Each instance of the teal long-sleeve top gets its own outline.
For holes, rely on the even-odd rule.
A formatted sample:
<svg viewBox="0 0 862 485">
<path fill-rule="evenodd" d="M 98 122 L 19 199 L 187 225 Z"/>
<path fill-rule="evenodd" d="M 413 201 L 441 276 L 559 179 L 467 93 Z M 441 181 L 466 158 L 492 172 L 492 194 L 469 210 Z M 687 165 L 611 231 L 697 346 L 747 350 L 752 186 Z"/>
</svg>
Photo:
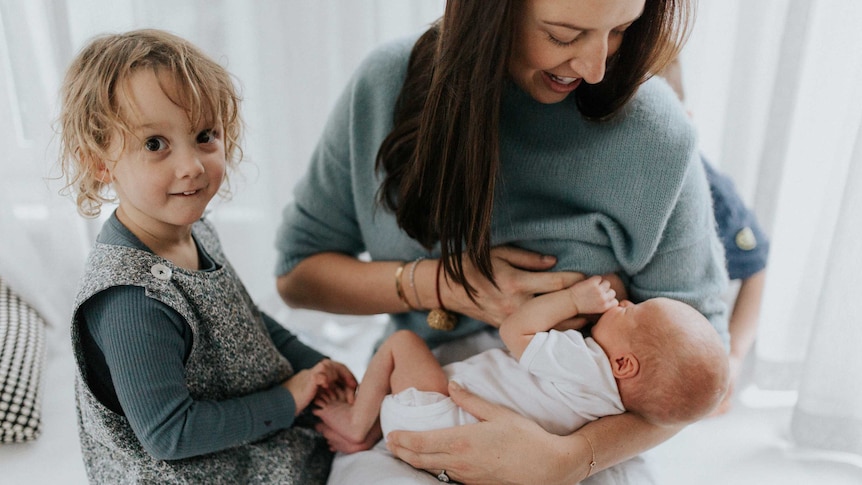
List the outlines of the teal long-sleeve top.
<svg viewBox="0 0 862 485">
<path fill-rule="evenodd" d="M 492 217 L 492 245 L 509 244 L 558 258 L 555 270 L 573 270 L 588 274 L 621 273 L 635 302 L 661 296 L 683 300 L 703 313 L 728 343 L 726 303 L 721 299 L 727 284 L 723 250 L 716 233 L 708 185 L 698 153 L 696 132 L 670 87 L 660 79 L 647 81 L 613 119 L 599 123 L 582 118 L 572 97 L 555 104 L 540 104 L 510 81 L 501 101 L 500 136 L 501 165 Z M 295 189 L 293 199 L 284 209 L 276 243 L 279 255 L 275 274 L 285 274 L 310 255 L 327 252 L 357 255 L 367 251 L 372 260 L 412 260 L 420 256 L 438 257 L 439 248 L 428 251 L 399 228 L 393 214 L 377 203 L 376 197 L 383 175 L 374 168 L 378 147 L 391 130 L 395 103 L 402 85 L 414 39 L 404 39 L 381 46 L 365 59 L 334 106 L 306 173 Z M 432 346 L 488 327 L 483 323 L 461 316 L 456 329 L 447 333 L 428 328 L 423 311 L 392 315 L 389 331 L 399 328 L 413 329 Z"/>
<path fill-rule="evenodd" d="M 111 410 L 126 417 L 140 438 L 145 450 L 158 459 L 173 460 L 217 451 L 257 439 L 274 430 L 289 427 L 293 424 L 296 407 L 291 392 L 279 385 L 263 391 L 224 401 L 194 401 L 185 384 L 184 364 L 192 349 L 193 335 L 191 328 L 178 312 L 161 302 L 146 296 L 144 287 L 116 286 L 99 293 L 83 304 L 81 311 L 84 320 L 82 340 L 91 388 L 99 400 Z M 306 345 L 272 318 L 263 313 L 264 322 L 275 345 L 297 371 L 312 367 L 325 357 Z M 149 251 L 113 214 L 96 239 L 102 243 L 127 246 Z M 215 263 L 199 245 L 202 272 L 216 269 Z"/>
</svg>

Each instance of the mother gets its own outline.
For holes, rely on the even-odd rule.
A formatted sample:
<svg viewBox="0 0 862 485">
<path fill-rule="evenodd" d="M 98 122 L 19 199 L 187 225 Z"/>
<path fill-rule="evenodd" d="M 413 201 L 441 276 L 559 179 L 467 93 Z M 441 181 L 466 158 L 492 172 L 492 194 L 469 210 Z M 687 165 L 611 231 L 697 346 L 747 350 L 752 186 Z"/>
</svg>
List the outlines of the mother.
<svg viewBox="0 0 862 485">
<path fill-rule="evenodd" d="M 584 274 L 620 273 L 634 301 L 663 295 L 685 301 L 705 314 L 723 337 L 727 338 L 725 307 L 720 297 L 726 278 L 720 245 L 716 238 L 707 184 L 697 156 L 695 134 L 673 93 L 662 81 L 645 81 L 678 53 L 692 14 L 689 0 L 448 0 L 444 17 L 414 42 L 397 42 L 379 48 L 362 64 L 334 108 L 306 175 L 296 189 L 294 201 L 285 209 L 277 243 L 280 252 L 278 290 L 288 305 L 346 314 L 392 313 L 389 331 L 406 327 L 419 333 L 445 362 L 500 343 L 495 328 L 506 315 L 535 295 L 568 286 Z M 640 458 L 615 466 L 672 436 L 679 428 L 658 428 L 629 413 L 600 419 L 565 437 L 552 435 L 525 419 L 460 390 L 453 390 L 453 399 L 485 421 L 466 427 L 421 433 L 395 432 L 388 437 L 391 452 L 411 464 L 468 483 L 574 483 L 595 472 L 589 482 L 651 483 L 651 474 Z M 367 483 L 410 468 L 388 456 L 381 444 L 373 450 L 335 459 L 332 482 Z M 443 309 L 458 317 L 453 331 L 434 330 L 425 322 L 427 309 L 439 317 Z M 359 448 L 362 444 L 340 443 L 342 449 Z"/>
</svg>

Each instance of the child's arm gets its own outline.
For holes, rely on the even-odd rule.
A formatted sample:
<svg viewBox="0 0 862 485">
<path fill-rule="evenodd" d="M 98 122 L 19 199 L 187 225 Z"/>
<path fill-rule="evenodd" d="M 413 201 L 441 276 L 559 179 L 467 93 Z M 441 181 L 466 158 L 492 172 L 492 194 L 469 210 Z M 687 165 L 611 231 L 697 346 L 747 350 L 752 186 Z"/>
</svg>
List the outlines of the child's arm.
<svg viewBox="0 0 862 485">
<path fill-rule="evenodd" d="M 344 392 L 349 402 L 353 403 L 353 398 L 357 385 L 356 379 L 347 367 L 339 362 L 329 361 L 327 357 L 303 343 L 292 333 L 267 314 L 260 312 L 271 338 L 281 354 L 289 361 L 297 374 L 304 370 L 311 369 L 318 373 L 324 372 L 324 375 L 330 375 L 331 370 L 336 371 L 333 380 L 327 380 L 324 388 L 331 389 L 335 386 L 340 387 Z M 298 391 L 298 387 L 293 387 L 292 393 L 298 404 L 301 400 L 306 404 L 302 406 L 297 405 L 297 413 L 303 410 L 311 401 L 305 402 L 305 399 L 297 399 L 297 395 L 294 391 Z M 328 361 L 322 368 L 318 364 L 323 361 Z M 305 392 L 300 393 L 305 397 Z"/>
<path fill-rule="evenodd" d="M 174 460 L 227 449 L 259 438 L 275 430 L 292 427 L 297 408 L 290 392 L 280 385 L 241 397 L 220 401 L 192 399 L 185 382 L 184 362 L 191 349 L 191 330 L 179 314 L 165 305 L 147 297 L 141 287 L 114 287 L 93 297 L 82 309 L 96 349 L 90 349 L 89 363 L 93 363 L 92 354 L 98 351 L 103 358 L 102 365 L 108 369 L 108 379 L 102 387 L 113 393 L 121 408 L 114 411 L 125 415 L 145 450 L 156 459 Z M 100 400 L 105 398 L 97 393 Z"/>
<path fill-rule="evenodd" d="M 519 359 L 536 333 L 550 330 L 559 323 L 578 314 L 589 313 L 601 313 L 619 304 L 609 281 L 598 275 L 576 283 L 568 288 L 538 296 L 522 305 L 504 321 L 500 328 L 500 335 L 510 352 Z"/>
<path fill-rule="evenodd" d="M 302 369 L 281 385 L 290 391 L 295 403 L 296 415 L 300 414 L 312 401 L 321 389 L 330 389 L 337 386 L 347 389 L 355 389 L 356 383 L 351 372 L 342 364 L 327 359 L 323 359 L 310 369 Z M 349 403 L 353 402 L 353 392 L 344 392 L 345 397 Z M 344 380 L 347 376 L 354 381 L 352 386 L 347 385 Z"/>
<path fill-rule="evenodd" d="M 272 340 L 275 345 L 283 356 L 289 360 L 295 371 L 312 368 L 326 356 L 301 342 L 298 337 L 287 329 L 274 319 L 265 313 L 261 312 L 261 315 Z"/>
</svg>

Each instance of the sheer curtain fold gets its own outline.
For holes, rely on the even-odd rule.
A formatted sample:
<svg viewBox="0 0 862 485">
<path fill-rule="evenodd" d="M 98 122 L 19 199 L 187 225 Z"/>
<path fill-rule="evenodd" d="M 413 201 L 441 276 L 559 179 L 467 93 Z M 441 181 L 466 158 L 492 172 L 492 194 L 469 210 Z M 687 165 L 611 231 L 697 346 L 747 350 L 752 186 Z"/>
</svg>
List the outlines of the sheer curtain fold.
<svg viewBox="0 0 862 485">
<path fill-rule="evenodd" d="M 862 338 L 862 309 L 856 304 L 858 296 L 858 276 L 862 268 L 862 246 L 858 224 L 850 221 L 862 221 L 862 124 L 860 124 L 842 195 L 837 226 L 830 248 L 827 266 L 829 274 L 825 279 L 816 309 L 817 321 L 814 325 L 807 351 L 807 358 L 801 374 L 799 401 L 794 412 L 791 430 L 796 442 L 806 447 L 852 453 L 862 456 L 862 389 L 859 385 L 859 371 L 862 367 L 862 353 L 858 351 Z"/>
<path fill-rule="evenodd" d="M 792 425 L 793 439 L 800 445 L 861 454 L 862 397 L 855 382 L 862 374 L 861 355 L 850 346 L 861 341 L 862 314 L 854 302 L 855 276 L 862 271 L 860 223 L 862 207 L 862 130 L 862 60 L 852 48 L 862 44 L 854 20 L 862 18 L 862 3 L 849 0 L 700 0 L 697 25 L 682 58 L 687 100 L 700 131 L 702 147 L 713 162 L 734 177 L 745 199 L 753 206 L 770 235 L 772 246 L 755 361 L 756 384 L 762 388 L 799 390 Z M 245 162 L 231 180 L 235 195 L 229 202 L 213 204 L 211 216 L 219 228 L 227 253 L 255 298 L 274 313 L 283 308 L 275 294 L 273 281 L 274 235 L 281 208 L 290 199 L 292 187 L 303 173 L 333 102 L 364 55 L 382 41 L 418 33 L 442 13 L 445 0 L 263 0 L 259 1 L 93 0 L 0 0 L 0 130 L 6 152 L 0 163 L 0 274 L 36 304 L 56 328 L 66 328 L 77 276 L 98 224 L 76 216 L 72 202 L 57 195 L 58 181 L 45 180 L 57 155 L 52 125 L 59 81 L 72 55 L 94 34 L 157 26 L 186 37 L 229 68 L 241 86 L 247 131 L 244 143 Z"/>
<path fill-rule="evenodd" d="M 53 326 L 61 333 L 67 326 L 78 275 L 89 244 L 87 223 L 79 218 L 69 202 L 58 197 L 50 179 L 56 153 L 49 148 L 53 135 L 54 102 L 62 68 L 68 60 L 69 42 L 62 17 L 64 10 L 47 1 L 13 2 L 4 0 L 0 5 L 0 107 L 4 114 L 0 119 L 0 135 L 3 139 L 4 154 L 0 167 L 0 275 Z"/>
<path fill-rule="evenodd" d="M 757 346 L 756 383 L 765 389 L 794 389 L 799 391 L 790 429 L 794 442 L 801 447 L 862 454 L 862 389 L 857 385 L 862 372 L 862 357 L 857 348 L 862 339 L 862 308 L 854 302 L 859 289 L 858 275 L 862 269 L 862 208 L 862 101 L 862 57 L 848 54 L 862 42 L 856 23 L 862 16 L 862 5 L 856 2 L 797 1 L 791 3 L 780 57 L 774 102 L 760 173 L 764 176 L 775 174 L 770 182 L 777 190 L 760 192 L 758 200 L 767 200 L 775 213 L 771 221 L 773 243 Z"/>
</svg>

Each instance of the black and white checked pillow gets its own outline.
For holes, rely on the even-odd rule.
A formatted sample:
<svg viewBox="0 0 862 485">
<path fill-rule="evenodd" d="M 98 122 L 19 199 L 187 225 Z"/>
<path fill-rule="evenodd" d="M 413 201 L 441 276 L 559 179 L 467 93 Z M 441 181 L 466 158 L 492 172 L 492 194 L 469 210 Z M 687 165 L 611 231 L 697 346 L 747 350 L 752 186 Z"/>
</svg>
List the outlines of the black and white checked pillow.
<svg viewBox="0 0 862 485">
<path fill-rule="evenodd" d="M 41 389 L 40 385 L 44 356 L 45 322 L 35 310 L 22 300 L 0 278 L 0 338 L 3 342 L 0 346 L 0 443 L 23 442 L 37 438 L 41 430 Z"/>
</svg>

